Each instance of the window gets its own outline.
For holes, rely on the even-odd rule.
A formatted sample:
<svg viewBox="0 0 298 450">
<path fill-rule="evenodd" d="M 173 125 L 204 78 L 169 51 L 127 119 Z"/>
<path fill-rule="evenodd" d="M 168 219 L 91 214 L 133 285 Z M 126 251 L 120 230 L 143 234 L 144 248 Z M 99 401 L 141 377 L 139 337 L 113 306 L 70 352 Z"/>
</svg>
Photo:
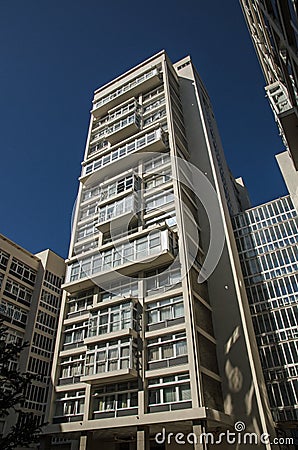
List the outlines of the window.
<svg viewBox="0 0 298 450">
<path fill-rule="evenodd" d="M 104 222 L 111 219 L 121 215 L 127 212 L 136 210 L 136 198 L 133 194 L 129 196 L 125 197 L 122 199 L 113 203 L 106 205 L 99 209 L 99 216 L 98 220 L 100 224 L 100 222 Z"/>
<path fill-rule="evenodd" d="M 155 99 L 149 103 L 148 102 L 145 106 L 144 104 L 143 113 L 145 114 L 154 109 L 164 104 L 165 102 L 165 97 L 163 96 L 161 96 L 157 99 Z"/>
<path fill-rule="evenodd" d="M 81 391 L 71 391 L 57 394 L 56 403 L 56 411 L 55 415 L 54 419 L 54 423 L 65 422 L 72 420 L 82 420 L 81 419 L 84 412 L 84 403 L 85 391 L 83 390 Z M 57 421 L 55 418 L 63 417 L 63 420 Z M 74 417 L 78 415 L 77 419 Z"/>
<path fill-rule="evenodd" d="M 172 320 L 177 318 L 184 317 L 184 308 L 182 295 L 177 297 L 170 298 L 147 304 L 147 319 L 149 325 L 154 323 L 163 322 L 167 320 Z"/>
<path fill-rule="evenodd" d="M 159 156 L 155 157 L 154 157 L 145 162 L 144 168 L 144 172 L 147 173 L 148 173 L 161 166 L 163 166 L 167 164 L 171 161 L 169 153 L 165 153 Z"/>
<path fill-rule="evenodd" d="M 167 230 L 162 231 L 152 231 L 144 237 L 127 242 L 124 243 L 105 251 L 83 259 L 69 266 L 69 278 L 71 282 L 91 275 L 97 273 L 115 268 L 126 263 L 145 258 L 150 255 L 158 253 L 162 250 L 161 242 L 162 244 L 161 234 L 163 234 L 169 242 L 169 248 L 171 243 L 171 236 Z"/>
<path fill-rule="evenodd" d="M 18 278 L 28 283 L 29 284 L 34 285 L 36 278 L 37 272 L 31 268 L 15 258 L 13 258 L 10 268 L 9 272 Z"/>
<path fill-rule="evenodd" d="M 155 409 L 150 407 L 157 405 L 162 405 L 174 403 L 185 403 L 185 407 L 191 407 L 191 392 L 190 388 L 189 375 L 187 374 L 183 374 L 177 375 L 160 378 L 155 378 L 149 379 L 148 383 L 149 397 L 149 412 L 153 412 Z"/>
<path fill-rule="evenodd" d="M 174 201 L 174 196 L 173 192 L 169 190 L 170 191 L 162 191 L 162 193 L 157 194 L 147 199 L 145 205 L 146 213 L 147 213 L 155 209 L 155 208 L 159 208 L 164 205 L 170 203 Z"/>
<path fill-rule="evenodd" d="M 138 297 L 138 281 L 130 281 L 128 284 L 126 280 L 125 281 L 121 281 L 109 283 L 102 286 L 105 290 L 101 293 L 101 301 L 106 301 L 111 299 L 115 297 L 125 297 L 123 298 L 132 297 Z"/>
<path fill-rule="evenodd" d="M 79 315 L 87 311 L 88 306 L 91 306 L 93 303 L 93 291 L 92 289 L 87 291 L 83 291 L 75 295 L 68 298 L 68 303 L 69 307 L 68 312 L 68 316 L 75 315 Z"/>
<path fill-rule="evenodd" d="M 95 390 L 92 394 L 93 401 L 92 404 L 93 418 L 100 418 L 104 412 L 114 412 L 116 416 L 119 411 L 133 409 L 131 414 L 135 414 L 137 410 L 138 404 L 138 384 L 135 380 L 135 382 L 129 382 L 103 386 Z"/>
<path fill-rule="evenodd" d="M 44 356 L 51 359 L 53 346 L 54 345 L 54 341 L 53 337 L 48 337 L 41 334 L 37 332 L 34 332 L 33 339 L 32 348 L 32 352 L 42 356 Z"/>
<path fill-rule="evenodd" d="M 97 202 L 93 202 L 86 207 L 81 209 L 80 214 L 80 221 L 94 216 L 97 210 Z"/>
<path fill-rule="evenodd" d="M 4 293 L 4 294 L 13 299 L 29 307 L 32 299 L 33 291 L 18 283 L 9 278 L 8 278 L 5 286 Z"/>
<path fill-rule="evenodd" d="M 86 354 L 78 354 L 80 355 L 71 356 L 67 358 L 63 358 L 61 361 L 61 375 L 60 377 L 61 379 L 77 377 L 84 375 L 85 355 Z"/>
<path fill-rule="evenodd" d="M 146 282 L 146 296 L 154 295 L 161 291 L 166 291 L 173 288 L 177 288 L 181 281 L 181 271 L 180 267 L 172 267 L 168 269 L 164 268 L 156 269 L 156 270 L 148 272 L 145 275 L 147 279 Z"/>
<path fill-rule="evenodd" d="M 148 145 L 152 142 L 163 139 L 162 130 L 158 129 L 146 134 L 139 138 L 135 139 L 131 142 L 126 144 L 122 147 L 120 147 L 112 151 L 90 163 L 85 166 L 85 173 L 86 175 L 115 161 Z"/>
<path fill-rule="evenodd" d="M 27 322 L 27 317 L 28 311 L 25 310 L 9 302 L 5 301 L 2 298 L 0 305 L 0 311 L 5 317 L 7 321 L 7 318 L 10 322 L 15 323 L 15 324 L 24 328 Z"/>
<path fill-rule="evenodd" d="M 2 250 L 0 250 L 0 268 L 4 270 L 6 270 L 6 269 L 8 262 L 9 258 L 9 254 L 5 252 Z"/>
<path fill-rule="evenodd" d="M 102 98 L 98 101 L 95 104 L 94 109 L 95 109 L 107 103 L 113 99 L 121 95 L 125 92 L 131 89 L 145 81 L 145 80 L 154 76 L 158 75 L 158 70 L 159 69 L 155 68 L 145 73 L 138 77 L 134 80 L 125 85 L 124 85 L 115 91 L 111 93 L 107 96 Z"/>
<path fill-rule="evenodd" d="M 43 289 L 42 290 L 40 304 L 42 307 L 54 313 L 58 312 L 60 308 L 60 297 L 57 296 Z"/>
<path fill-rule="evenodd" d="M 99 344 L 91 347 L 86 354 L 86 367 L 85 374 L 90 375 L 126 369 L 132 368 L 136 368 L 137 362 L 137 343 L 131 338 L 127 338 L 125 339 L 117 340 Z"/>
<path fill-rule="evenodd" d="M 170 169 L 166 169 L 159 174 L 155 174 L 146 180 L 145 185 L 145 190 L 148 191 L 148 190 L 156 188 L 172 180 L 171 173 L 171 169 L 169 168 Z"/>
<path fill-rule="evenodd" d="M 48 334 L 54 335 L 56 332 L 57 317 L 47 313 L 43 311 L 38 311 L 35 327 L 40 330 Z"/>
<path fill-rule="evenodd" d="M 46 271 L 43 283 L 43 285 L 49 289 L 53 290 L 54 291 L 59 294 L 60 294 L 61 291 L 62 277 L 60 277 L 47 270 Z"/>
<path fill-rule="evenodd" d="M 131 302 L 126 302 L 121 304 L 107 308 L 102 309 L 92 316 L 90 320 L 89 329 L 89 337 L 100 335 L 128 328 L 136 329 L 137 309 L 135 305 Z"/>
<path fill-rule="evenodd" d="M 152 114 L 145 118 L 144 119 L 144 123 L 143 121 L 144 127 L 145 127 L 152 123 L 161 119 L 166 116 L 166 111 L 165 109 L 161 109 L 157 111 L 156 111 Z"/>
<path fill-rule="evenodd" d="M 150 367 L 150 362 L 165 360 L 167 360 L 171 358 L 178 358 L 176 357 L 187 355 L 187 348 L 186 333 L 179 333 L 177 334 L 171 334 L 156 338 L 149 339 L 147 343 L 148 355 L 149 369 Z M 184 364 L 187 361 L 183 361 Z"/>
<path fill-rule="evenodd" d="M 29 357 L 28 371 L 39 376 L 39 380 L 45 383 L 49 382 L 50 368 L 50 362 L 42 360 L 43 359 L 33 357 Z"/>
<path fill-rule="evenodd" d="M 96 228 L 94 226 L 94 221 L 91 222 L 86 224 L 78 227 L 77 232 L 77 239 L 75 240 L 79 241 L 86 238 L 90 237 L 96 232 L 97 232 Z"/>
<path fill-rule="evenodd" d="M 84 203 L 86 201 L 90 200 L 90 199 L 98 196 L 100 192 L 100 187 L 97 185 L 87 188 L 86 186 L 83 187 L 82 196 L 82 203 Z"/>
<path fill-rule="evenodd" d="M 81 322 L 66 326 L 65 329 L 64 333 L 65 339 L 63 350 L 65 350 L 68 348 L 72 348 L 77 346 L 84 340 L 87 335 L 88 323 L 86 320 L 85 322 Z"/>
</svg>

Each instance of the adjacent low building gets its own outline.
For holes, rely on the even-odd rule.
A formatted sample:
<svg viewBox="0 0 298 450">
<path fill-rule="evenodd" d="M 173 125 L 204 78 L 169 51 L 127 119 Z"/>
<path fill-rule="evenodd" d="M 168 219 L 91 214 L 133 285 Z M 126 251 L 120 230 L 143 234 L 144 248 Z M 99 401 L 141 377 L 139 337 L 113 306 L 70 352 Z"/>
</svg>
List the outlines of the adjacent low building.
<svg viewBox="0 0 298 450">
<path fill-rule="evenodd" d="M 22 372 L 28 372 L 40 375 L 37 381 L 33 381 L 26 394 L 26 401 L 24 407 L 27 412 L 31 412 L 36 416 L 38 423 L 44 423 L 46 419 L 45 415 L 50 385 L 50 374 L 52 363 L 54 346 L 61 303 L 61 285 L 64 279 L 65 271 L 65 264 L 63 259 L 50 250 L 46 250 L 34 255 L 0 234 L 0 316 L 8 330 L 8 341 L 28 342 L 28 346 L 23 351 L 18 362 L 18 369 Z M 16 423 L 17 417 L 14 413 L 0 421 L 0 433 L 4 434 L 9 431 L 10 426 Z"/>
</svg>

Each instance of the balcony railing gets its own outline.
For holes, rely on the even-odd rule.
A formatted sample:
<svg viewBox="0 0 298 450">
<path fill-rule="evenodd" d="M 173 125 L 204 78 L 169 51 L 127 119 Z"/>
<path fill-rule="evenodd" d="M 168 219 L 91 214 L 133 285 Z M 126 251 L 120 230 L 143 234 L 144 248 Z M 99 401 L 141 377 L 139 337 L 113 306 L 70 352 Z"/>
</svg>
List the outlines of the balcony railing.
<svg viewBox="0 0 298 450">
<path fill-rule="evenodd" d="M 113 103 L 113 100 L 117 99 L 121 96 L 128 92 L 132 96 L 131 92 L 138 86 L 148 80 L 158 76 L 159 73 L 157 68 L 154 69 L 147 72 L 136 78 L 132 81 L 124 85 L 115 91 L 95 102 L 92 112 L 96 114 L 96 110 L 107 105 L 109 109 L 109 104 Z"/>
<path fill-rule="evenodd" d="M 105 125 L 109 125 L 108 124 L 125 115 L 127 115 L 131 112 L 136 110 L 139 106 L 135 99 L 134 100 L 127 102 L 121 106 L 117 108 L 117 107 L 107 115 L 99 120 L 96 120 L 93 127 L 92 131 L 94 134 L 95 130 L 99 129 Z"/>
<path fill-rule="evenodd" d="M 94 255 L 83 258 L 69 266 L 66 283 L 71 283 L 78 280 L 95 276 L 107 272 L 113 272 L 117 269 L 127 265 L 134 270 L 134 265 L 151 256 L 155 255 L 157 260 L 159 255 L 166 254 L 174 255 L 174 251 L 172 247 L 173 243 L 172 232 L 168 229 L 164 230 L 153 230 L 148 234 L 130 242 L 125 242 L 105 251 L 95 253 Z"/>
<path fill-rule="evenodd" d="M 99 209 L 98 222 L 95 226 L 103 232 L 103 228 L 106 228 L 105 225 L 107 225 L 107 229 L 109 228 L 109 221 L 123 218 L 127 216 L 127 213 L 129 213 L 135 217 L 137 217 L 137 213 L 133 211 L 137 211 L 137 199 L 136 195 L 129 195 L 117 201 L 108 204 Z"/>
<path fill-rule="evenodd" d="M 101 130 L 92 137 L 92 139 L 91 143 L 93 143 L 100 139 L 102 139 L 110 141 L 109 137 L 113 134 L 127 127 L 132 124 L 135 124 L 137 128 L 139 128 L 140 122 L 139 116 L 138 115 L 134 113 L 119 121 L 115 123 L 111 126 L 105 128 Z"/>
<path fill-rule="evenodd" d="M 279 82 L 276 82 L 266 87 L 266 90 L 272 107 L 277 115 L 278 116 L 283 113 L 292 109 L 293 107 L 290 101 L 290 99 L 286 88 L 283 84 Z"/>
<path fill-rule="evenodd" d="M 86 165 L 84 171 L 82 179 L 85 175 L 88 175 L 96 170 L 101 169 L 106 166 L 110 164 L 123 158 L 129 154 L 142 150 L 149 146 L 148 151 L 152 150 L 152 145 L 160 141 L 165 148 L 166 142 L 165 134 L 162 129 L 157 129 L 139 137 L 112 151 Z"/>
</svg>

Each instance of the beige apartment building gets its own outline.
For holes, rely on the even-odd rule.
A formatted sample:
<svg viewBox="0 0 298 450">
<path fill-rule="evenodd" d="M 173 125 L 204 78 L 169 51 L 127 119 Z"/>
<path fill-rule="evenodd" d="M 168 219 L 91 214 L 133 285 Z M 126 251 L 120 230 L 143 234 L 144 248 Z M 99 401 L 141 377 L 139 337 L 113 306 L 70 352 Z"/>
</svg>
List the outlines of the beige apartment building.
<svg viewBox="0 0 298 450">
<path fill-rule="evenodd" d="M 46 421 L 45 415 L 50 386 L 50 376 L 57 325 L 61 303 L 61 287 L 65 274 L 65 264 L 63 259 L 50 250 L 46 250 L 34 255 L 0 234 L 0 316 L 8 330 L 8 341 L 28 342 L 28 346 L 21 354 L 18 364 L 18 369 L 22 372 L 29 372 L 39 375 L 39 380 L 33 381 L 26 394 L 25 410 L 34 414 L 40 424 Z M 0 421 L 0 432 L 5 435 L 18 419 L 14 413 Z"/>
<path fill-rule="evenodd" d="M 234 180 L 227 166 L 209 97 L 189 56 L 173 65 L 165 52 L 162 51 L 95 91 L 90 118 L 90 123 L 74 217 L 52 374 L 54 389 L 52 400 L 49 405 L 49 424 L 44 434 L 43 448 L 119 450 L 179 449 L 176 433 L 195 433 L 181 448 L 187 449 L 207 449 L 206 439 L 195 443 L 195 437 L 208 432 L 218 439 L 220 433 L 244 431 L 273 435 L 273 424 L 266 396 L 266 392 L 229 213 L 235 214 L 248 204 L 242 183 Z M 270 443 L 242 446 L 246 448 L 274 448 Z M 224 436 L 222 445 L 210 443 L 208 448 L 227 448 Z M 231 448 L 242 448 L 238 441 Z"/>
</svg>

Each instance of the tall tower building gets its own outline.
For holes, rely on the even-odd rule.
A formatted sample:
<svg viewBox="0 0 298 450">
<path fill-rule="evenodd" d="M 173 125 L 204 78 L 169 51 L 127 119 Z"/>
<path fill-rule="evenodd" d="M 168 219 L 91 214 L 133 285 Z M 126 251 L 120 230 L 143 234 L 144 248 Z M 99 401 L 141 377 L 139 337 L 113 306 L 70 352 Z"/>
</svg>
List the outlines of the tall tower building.
<svg viewBox="0 0 298 450">
<path fill-rule="evenodd" d="M 0 234 L 0 316 L 7 329 L 7 338 L 8 342 L 16 341 L 29 343 L 23 351 L 15 368 L 22 373 L 27 372 L 39 375 L 38 379 L 32 382 L 25 394 L 26 398 L 24 410 L 32 413 L 40 424 L 46 421 L 45 415 L 50 385 L 50 373 L 61 302 L 61 287 L 65 274 L 65 264 L 63 259 L 50 250 L 46 250 L 34 255 Z M 0 419 L 0 434 L 4 435 L 8 433 L 12 425 L 18 420 L 18 416 L 12 412 L 9 416 Z"/>
<path fill-rule="evenodd" d="M 265 89 L 278 126 L 285 145 L 289 151 L 296 171 L 298 170 L 298 16 L 296 0 L 240 0 L 251 36 L 267 85 Z"/>
<path fill-rule="evenodd" d="M 44 448 L 85 449 L 130 450 L 177 449 L 176 433 L 195 433 L 198 439 L 203 432 L 211 432 L 214 440 L 219 432 L 234 430 L 235 421 L 242 421 L 247 431 L 273 434 L 271 415 L 267 405 L 265 388 L 229 213 L 236 214 L 246 198 L 243 186 L 234 180 L 226 164 L 209 97 L 189 57 L 173 65 L 163 51 L 95 91 L 74 219 L 52 376 L 55 390 L 50 407 L 50 423 L 45 432 Z M 204 442 L 195 444 L 192 436 L 184 448 L 206 449 Z M 262 448 L 272 448 L 267 442 Z"/>
</svg>

